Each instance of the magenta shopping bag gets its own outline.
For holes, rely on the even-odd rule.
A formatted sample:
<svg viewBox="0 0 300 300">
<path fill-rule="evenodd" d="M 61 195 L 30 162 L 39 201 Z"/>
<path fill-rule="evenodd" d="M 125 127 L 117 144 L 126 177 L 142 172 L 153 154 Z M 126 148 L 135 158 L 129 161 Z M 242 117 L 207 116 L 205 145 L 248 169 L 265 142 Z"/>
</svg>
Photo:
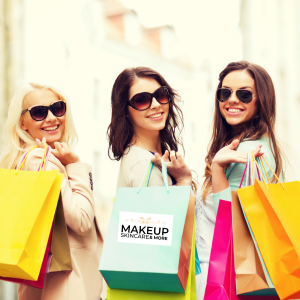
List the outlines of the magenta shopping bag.
<svg viewBox="0 0 300 300">
<path fill-rule="evenodd" d="M 216 220 L 209 265 L 207 283 L 204 300 L 256 300 L 260 299 L 269 300 L 279 300 L 279 296 L 260 296 L 248 295 L 236 296 L 236 285 L 234 261 L 234 254 L 232 228 L 232 215 L 231 202 L 228 201 L 220 200 Z"/>
<path fill-rule="evenodd" d="M 216 220 L 209 265 L 207 283 L 204 299 L 207 300 L 219 300 L 236 299 L 235 287 L 233 287 L 233 282 L 235 282 L 234 273 L 234 267 L 232 272 L 231 264 L 233 264 L 232 233 L 232 221 L 231 202 L 220 200 Z"/>
</svg>

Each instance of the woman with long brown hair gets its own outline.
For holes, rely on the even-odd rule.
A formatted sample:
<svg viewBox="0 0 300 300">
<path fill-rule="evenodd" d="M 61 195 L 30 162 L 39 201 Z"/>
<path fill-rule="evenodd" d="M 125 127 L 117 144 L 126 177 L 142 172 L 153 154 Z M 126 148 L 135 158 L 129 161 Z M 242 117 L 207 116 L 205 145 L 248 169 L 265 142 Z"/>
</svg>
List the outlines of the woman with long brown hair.
<svg viewBox="0 0 300 300">
<path fill-rule="evenodd" d="M 112 113 L 111 122 L 107 131 L 109 143 L 109 155 L 112 159 L 121 160 L 117 186 L 120 187 L 135 187 L 139 186 L 151 159 L 156 163 L 156 157 L 161 156 L 168 161 L 167 165 L 169 177 L 169 184 L 184 185 L 192 185 L 192 179 L 191 172 L 184 162 L 178 151 L 178 146 L 182 144 L 180 135 L 183 127 L 183 120 L 182 113 L 178 105 L 179 97 L 176 92 L 158 72 L 146 67 L 139 67 L 135 68 L 126 69 L 119 74 L 113 86 L 111 99 Z M 164 186 L 162 175 L 158 165 L 155 163 L 149 183 L 149 186 Z"/>
<path fill-rule="evenodd" d="M 268 73 L 261 66 L 243 61 L 229 63 L 219 76 L 219 83 L 216 91 L 213 133 L 206 158 L 205 177 L 202 189 L 198 191 L 196 199 L 196 242 L 202 273 L 196 277 L 197 287 L 197 300 L 203 299 L 206 285 L 209 259 L 212 242 L 215 220 L 218 204 L 220 199 L 231 201 L 231 191 L 235 191 L 240 183 L 247 159 L 247 153 L 253 150 L 255 156 L 264 156 L 279 177 L 282 171 L 282 163 L 281 152 L 275 134 L 276 101 L 273 83 Z M 269 177 L 273 175 L 270 170 Z"/>
</svg>

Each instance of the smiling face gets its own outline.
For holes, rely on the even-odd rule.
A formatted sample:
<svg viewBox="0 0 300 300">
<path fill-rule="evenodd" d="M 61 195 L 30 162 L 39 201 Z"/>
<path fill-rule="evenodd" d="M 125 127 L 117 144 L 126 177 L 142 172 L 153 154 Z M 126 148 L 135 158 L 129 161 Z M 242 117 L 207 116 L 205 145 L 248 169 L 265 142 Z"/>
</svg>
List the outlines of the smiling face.
<svg viewBox="0 0 300 300">
<path fill-rule="evenodd" d="M 222 88 L 229 88 L 232 92 L 231 96 L 224 102 L 219 102 L 219 108 L 222 115 L 228 124 L 234 127 L 246 123 L 251 120 L 255 116 L 257 111 L 258 99 L 254 80 L 247 71 L 243 70 L 238 70 L 231 72 L 224 77 L 222 84 Z M 248 104 L 242 103 L 237 97 L 235 92 L 239 89 L 243 89 L 251 91 L 253 95 L 252 101 Z"/>
<path fill-rule="evenodd" d="M 152 131 L 158 131 L 162 130 L 165 126 L 169 111 L 169 103 L 165 104 L 161 104 L 153 97 L 151 106 L 147 110 L 141 111 L 136 110 L 130 106 L 128 106 L 129 111 L 130 119 L 133 125 L 135 133 L 138 135 L 143 132 L 151 130 Z M 138 78 L 131 87 L 129 91 L 129 100 L 135 95 L 139 93 L 146 92 L 152 93 L 162 86 L 156 80 L 148 78 Z"/>
<path fill-rule="evenodd" d="M 44 136 L 48 144 L 54 149 L 54 142 L 61 140 L 65 127 L 65 115 L 58 117 L 54 116 L 50 110 L 48 110 L 48 114 L 46 118 L 41 121 L 37 121 L 33 120 L 31 116 L 29 110 L 22 116 L 21 129 L 28 132 L 27 133 L 35 139 L 37 138 L 41 140 Z M 49 89 L 37 89 L 30 92 L 25 96 L 23 103 L 23 110 L 38 105 L 48 106 L 57 101 L 59 101 L 59 97 Z"/>
</svg>

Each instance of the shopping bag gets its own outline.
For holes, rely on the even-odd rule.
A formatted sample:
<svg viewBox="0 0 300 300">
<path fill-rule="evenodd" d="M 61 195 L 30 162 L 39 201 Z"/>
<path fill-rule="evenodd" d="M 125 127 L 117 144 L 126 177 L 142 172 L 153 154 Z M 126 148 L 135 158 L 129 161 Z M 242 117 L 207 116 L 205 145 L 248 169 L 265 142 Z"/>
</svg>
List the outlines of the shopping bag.
<svg viewBox="0 0 300 300">
<path fill-rule="evenodd" d="M 45 161 L 49 148 L 46 146 L 40 170 L 36 172 L 30 171 L 21 171 L 28 154 L 24 157 L 23 161 L 18 170 L 4 169 L 0 169 L 0 272 L 0 276 L 30 280 L 37 280 L 39 276 L 46 249 L 62 183 L 63 178 L 63 174 L 59 174 L 59 170 L 48 171 L 44 171 Z"/>
<path fill-rule="evenodd" d="M 107 300 L 155 300 L 197 300 L 196 292 L 195 269 L 195 226 L 193 226 L 193 231 L 192 246 L 191 257 L 189 265 L 189 273 L 187 282 L 186 293 L 168 292 L 141 291 L 135 290 L 131 290 L 111 289 L 107 286 Z"/>
<path fill-rule="evenodd" d="M 300 297 L 300 263 L 299 254 L 300 238 L 299 234 L 300 222 L 298 212 L 300 204 L 300 182 L 296 181 L 287 183 L 271 184 L 255 179 L 254 185 L 246 188 L 238 189 L 237 193 L 250 225 L 271 278 L 280 299 L 295 299 Z M 252 160 L 258 165 L 257 160 Z"/>
<path fill-rule="evenodd" d="M 52 241 L 51 246 L 48 264 L 47 272 L 72 271 L 72 266 L 71 257 L 69 245 L 67 229 L 64 214 L 62 200 L 60 194 L 59 198 L 56 211 L 54 224 Z"/>
<path fill-rule="evenodd" d="M 277 295 L 277 294 L 273 285 L 258 247 L 252 233 L 249 229 L 241 206 L 236 191 L 232 191 L 232 213 L 233 231 L 234 253 L 235 267 L 236 279 L 237 295 Z M 252 165 L 250 155 L 248 155 L 248 160 L 241 181 L 239 188 L 241 188 L 246 174 L 245 182 L 246 186 L 251 185 L 252 183 L 250 174 L 252 174 Z M 259 168 L 257 173 L 260 179 Z"/>
<path fill-rule="evenodd" d="M 215 228 L 209 264 L 207 283 L 204 300 L 256 300 L 260 299 L 267 300 L 279 300 L 278 296 L 265 296 L 243 295 L 236 295 L 236 283 L 234 259 L 233 235 L 232 232 L 232 213 L 231 202 L 222 200 L 220 200 L 216 219 Z"/>
<path fill-rule="evenodd" d="M 194 214 L 195 198 L 190 196 L 191 186 L 168 186 L 166 163 L 162 160 L 162 172 L 165 186 L 153 187 L 147 187 L 153 165 L 151 161 L 140 187 L 120 188 L 118 189 L 99 268 L 109 287 L 115 289 L 123 289 L 176 292 L 185 292 L 188 278 L 191 249 Z M 146 182 L 146 187 L 141 186 Z"/>
<path fill-rule="evenodd" d="M 219 300 L 236 299 L 231 297 L 231 293 L 235 297 L 235 290 L 232 290 L 232 277 L 234 273 L 232 274 L 231 266 L 233 257 L 232 256 L 232 228 L 231 203 L 228 201 L 220 200 L 216 220 L 209 263 L 207 282 L 204 298 L 206 300 Z"/>
<path fill-rule="evenodd" d="M 0 277 L 0 280 L 8 281 L 11 282 L 25 285 L 41 289 L 44 287 L 45 275 L 47 271 L 47 265 L 48 263 L 51 246 L 52 236 L 53 231 L 53 227 L 52 226 L 50 233 L 50 234 L 47 245 L 42 264 L 41 268 L 37 281 L 20 279 L 14 278 Z"/>
</svg>

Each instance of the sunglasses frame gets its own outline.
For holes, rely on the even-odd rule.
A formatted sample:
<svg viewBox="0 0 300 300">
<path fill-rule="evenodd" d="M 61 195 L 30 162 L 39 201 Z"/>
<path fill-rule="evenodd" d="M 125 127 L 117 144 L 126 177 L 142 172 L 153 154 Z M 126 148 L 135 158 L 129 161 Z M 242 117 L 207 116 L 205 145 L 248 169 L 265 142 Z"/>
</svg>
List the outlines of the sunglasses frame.
<svg viewBox="0 0 300 300">
<path fill-rule="evenodd" d="M 147 92 L 143 92 L 135 94 L 128 102 L 127 105 L 131 106 L 134 109 L 139 111 L 143 111 L 149 109 L 151 107 L 153 99 L 154 98 L 162 105 L 163 105 L 167 104 L 171 102 L 171 100 L 168 87 L 166 86 L 161 86 L 152 93 Z M 138 109 L 134 106 L 134 102 L 131 100 L 136 96 L 140 94 L 149 94 L 151 97 L 150 103 L 148 107 L 144 109 Z M 157 99 L 156 99 L 154 95 L 160 88 L 162 88 L 167 91 L 167 96 L 168 102 L 164 103 L 162 103 Z"/>
<path fill-rule="evenodd" d="M 38 122 L 39 121 L 43 121 L 48 116 L 49 110 L 50 110 L 52 114 L 56 117 L 63 117 L 61 116 L 65 115 L 67 107 L 66 104 L 66 102 L 62 100 L 58 100 L 60 101 L 57 101 L 48 106 L 40 105 L 36 105 L 26 109 L 22 111 L 21 115 L 25 114 L 28 110 L 30 114 L 30 115 L 33 120 Z M 35 107 L 46 107 L 47 109 L 47 113 L 45 117 L 43 119 L 39 120 L 34 119 L 34 118 L 31 113 L 32 108 L 34 108 Z M 51 107 L 54 104 L 58 102 L 63 102 L 65 107 L 65 111 L 63 115 L 59 116 L 56 115 L 52 112 Z"/>
<path fill-rule="evenodd" d="M 256 94 L 254 94 L 250 91 L 246 89 L 237 89 L 235 92 L 236 96 L 239 100 L 240 101 L 245 104 L 248 104 L 252 102 L 253 98 L 254 98 L 258 95 Z M 226 102 L 231 96 L 233 94 L 233 90 L 232 90 L 229 88 L 219 88 L 218 90 L 217 88 L 216 94 L 217 100 L 222 103 Z M 247 91 L 251 93 L 252 95 L 252 97 L 251 101 L 247 103 L 242 101 L 236 93 L 238 91 Z M 217 94 L 219 90 L 227 90 L 231 91 L 231 94 L 229 96 L 226 100 L 222 101 L 218 99 L 218 95 Z"/>
</svg>

